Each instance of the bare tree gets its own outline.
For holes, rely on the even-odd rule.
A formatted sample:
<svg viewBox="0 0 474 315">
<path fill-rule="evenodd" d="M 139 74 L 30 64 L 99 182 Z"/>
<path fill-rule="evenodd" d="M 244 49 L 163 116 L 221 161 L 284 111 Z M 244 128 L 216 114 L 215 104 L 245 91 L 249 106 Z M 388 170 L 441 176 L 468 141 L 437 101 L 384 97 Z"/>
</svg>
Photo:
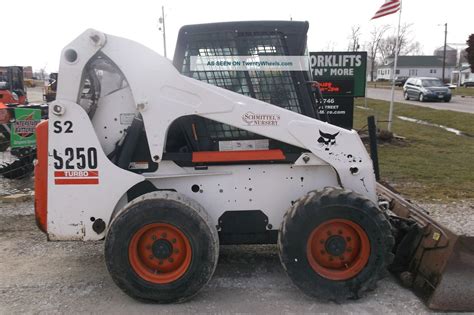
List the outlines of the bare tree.
<svg viewBox="0 0 474 315">
<path fill-rule="evenodd" d="M 399 55 L 418 55 L 422 53 L 421 44 L 415 41 L 411 34 L 411 30 L 412 24 L 405 24 L 401 26 L 398 38 L 399 42 L 398 51 L 396 51 L 396 42 L 397 38 L 396 35 L 387 36 L 380 41 L 380 51 L 382 59 L 383 60 L 390 57 L 395 55 L 396 52 Z"/>
<path fill-rule="evenodd" d="M 390 28 L 389 25 L 384 25 L 379 27 L 374 26 L 370 33 L 370 36 L 368 42 L 366 42 L 365 46 L 368 53 L 368 56 L 371 67 L 370 71 L 370 75 L 371 81 L 374 81 L 374 71 L 378 55 L 380 48 L 380 43 L 386 31 Z"/>
<path fill-rule="evenodd" d="M 358 51 L 360 47 L 361 28 L 361 26 L 359 25 L 353 25 L 351 28 L 351 32 L 349 36 L 348 35 L 349 42 L 347 50 L 350 51 Z"/>
</svg>

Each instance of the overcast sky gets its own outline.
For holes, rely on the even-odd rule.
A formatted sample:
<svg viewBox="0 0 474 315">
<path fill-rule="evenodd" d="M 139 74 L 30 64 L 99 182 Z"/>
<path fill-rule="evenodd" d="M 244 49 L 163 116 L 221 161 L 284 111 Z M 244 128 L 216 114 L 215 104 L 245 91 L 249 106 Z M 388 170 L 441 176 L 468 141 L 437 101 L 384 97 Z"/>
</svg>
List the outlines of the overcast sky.
<svg viewBox="0 0 474 315">
<path fill-rule="evenodd" d="M 161 14 L 161 6 L 165 5 L 168 58 L 172 58 L 179 28 L 185 24 L 246 20 L 309 20 L 308 46 L 310 51 L 331 50 L 346 50 L 352 25 L 360 25 L 362 29 L 362 43 L 366 40 L 372 27 L 387 24 L 393 25 L 395 30 L 398 18 L 398 14 L 390 15 L 373 21 L 369 20 L 385 0 L 293 0 L 289 1 L 275 0 L 269 1 L 247 0 L 234 1 L 134 0 L 82 0 L 78 1 L 60 0 L 3 0 L 1 5 L 2 37 L 2 47 L 0 53 L 0 65 L 32 65 L 35 70 L 45 67 L 48 72 L 58 70 L 59 55 L 62 48 L 84 30 L 88 28 L 94 28 L 104 32 L 132 39 L 149 47 L 162 54 L 163 50 L 162 34 L 158 29 L 158 19 Z M 402 23 L 413 23 L 412 34 L 414 40 L 421 42 L 424 54 L 431 54 L 435 48 L 444 45 L 444 28 L 441 24 L 448 23 L 448 43 L 465 43 L 469 34 L 474 33 L 474 24 L 472 16 L 474 9 L 474 0 L 403 0 Z"/>
</svg>

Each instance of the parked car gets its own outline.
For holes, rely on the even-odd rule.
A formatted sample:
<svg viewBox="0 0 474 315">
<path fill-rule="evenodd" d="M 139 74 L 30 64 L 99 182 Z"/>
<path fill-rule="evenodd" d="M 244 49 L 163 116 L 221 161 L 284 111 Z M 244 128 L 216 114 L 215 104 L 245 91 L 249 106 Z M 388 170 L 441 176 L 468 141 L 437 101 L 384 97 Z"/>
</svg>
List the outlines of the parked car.
<svg viewBox="0 0 474 315">
<path fill-rule="evenodd" d="M 395 86 L 402 87 L 404 85 L 408 78 L 407 76 L 397 76 L 395 79 Z"/>
<path fill-rule="evenodd" d="M 452 96 L 449 88 L 445 86 L 441 80 L 437 78 L 431 77 L 409 77 L 403 86 L 404 98 L 407 100 L 412 99 L 416 99 L 422 102 L 429 100 L 442 100 L 446 102 L 450 101 Z"/>
<path fill-rule="evenodd" d="M 465 80 L 462 85 L 464 87 L 470 87 L 474 86 L 474 78 L 469 78 Z"/>
</svg>

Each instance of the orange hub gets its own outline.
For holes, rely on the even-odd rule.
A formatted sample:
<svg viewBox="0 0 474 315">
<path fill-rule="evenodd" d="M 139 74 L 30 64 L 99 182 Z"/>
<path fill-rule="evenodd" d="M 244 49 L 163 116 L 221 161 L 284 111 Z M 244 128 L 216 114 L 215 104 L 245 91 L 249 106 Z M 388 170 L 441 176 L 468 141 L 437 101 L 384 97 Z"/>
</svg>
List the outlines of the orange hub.
<svg viewBox="0 0 474 315">
<path fill-rule="evenodd" d="M 190 242 L 181 230 L 170 224 L 164 223 L 153 223 L 141 227 L 133 236 L 129 246 L 129 261 L 134 271 L 142 278 L 147 281 L 158 284 L 166 284 L 177 280 L 185 274 L 191 264 L 192 254 Z"/>
<path fill-rule="evenodd" d="M 323 223 L 315 228 L 310 235 L 307 242 L 307 258 L 313 270 L 323 277 L 332 280 L 346 280 L 355 276 L 364 268 L 368 261 L 370 254 L 370 243 L 366 232 L 357 224 L 351 221 L 343 219 L 334 219 Z"/>
</svg>

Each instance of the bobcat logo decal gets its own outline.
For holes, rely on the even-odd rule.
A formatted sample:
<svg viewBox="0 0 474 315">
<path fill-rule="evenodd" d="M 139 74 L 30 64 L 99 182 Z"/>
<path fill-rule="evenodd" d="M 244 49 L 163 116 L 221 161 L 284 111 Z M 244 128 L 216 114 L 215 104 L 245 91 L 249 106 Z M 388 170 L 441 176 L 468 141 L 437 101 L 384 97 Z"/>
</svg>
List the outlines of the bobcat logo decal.
<svg viewBox="0 0 474 315">
<path fill-rule="evenodd" d="M 339 132 L 338 132 L 334 134 L 325 133 L 320 130 L 319 131 L 320 136 L 318 139 L 318 143 L 325 147 L 325 151 L 329 151 L 330 147 L 336 144 L 336 137 L 338 136 Z"/>
</svg>

